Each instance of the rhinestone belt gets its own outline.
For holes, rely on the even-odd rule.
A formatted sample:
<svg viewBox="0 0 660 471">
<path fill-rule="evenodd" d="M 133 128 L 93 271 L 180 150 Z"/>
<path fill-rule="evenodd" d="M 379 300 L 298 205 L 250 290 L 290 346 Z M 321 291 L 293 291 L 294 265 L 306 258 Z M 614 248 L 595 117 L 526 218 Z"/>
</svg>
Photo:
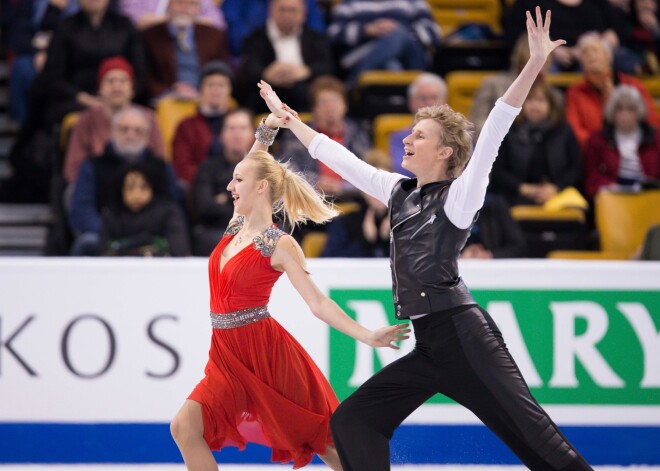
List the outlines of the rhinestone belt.
<svg viewBox="0 0 660 471">
<path fill-rule="evenodd" d="M 256 322 L 270 316 L 267 305 L 265 306 L 259 306 L 245 309 L 223 314 L 210 313 L 212 327 L 218 329 L 232 329 Z"/>
</svg>

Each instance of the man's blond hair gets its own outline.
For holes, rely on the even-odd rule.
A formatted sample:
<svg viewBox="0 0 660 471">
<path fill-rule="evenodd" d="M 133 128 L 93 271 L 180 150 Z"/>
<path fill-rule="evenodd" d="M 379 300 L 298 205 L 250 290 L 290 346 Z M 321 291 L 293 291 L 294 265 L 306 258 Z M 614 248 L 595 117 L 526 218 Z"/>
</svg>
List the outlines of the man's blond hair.
<svg viewBox="0 0 660 471">
<path fill-rule="evenodd" d="M 426 119 L 432 120 L 439 124 L 441 129 L 439 138 L 441 146 L 448 146 L 454 151 L 447 161 L 447 173 L 448 177 L 453 178 L 459 176 L 467 164 L 471 155 L 473 145 L 472 138 L 474 130 L 473 124 L 462 114 L 453 110 L 447 105 L 434 105 L 421 108 L 415 115 L 414 124 Z"/>
</svg>

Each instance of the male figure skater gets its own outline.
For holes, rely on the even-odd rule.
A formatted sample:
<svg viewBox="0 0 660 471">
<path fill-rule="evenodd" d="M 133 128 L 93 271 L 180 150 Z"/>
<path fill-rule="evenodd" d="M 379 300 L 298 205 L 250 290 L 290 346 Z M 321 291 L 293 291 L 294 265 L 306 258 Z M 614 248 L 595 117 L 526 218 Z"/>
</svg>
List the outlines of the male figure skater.
<svg viewBox="0 0 660 471">
<path fill-rule="evenodd" d="M 532 396 L 490 315 L 476 303 L 458 273 L 457 259 L 483 204 L 490 171 L 500 145 L 546 59 L 564 40 L 550 41 L 550 11 L 544 18 L 537 6 L 535 19 L 527 12 L 527 27 L 531 57 L 517 78 L 497 103 L 486 122 L 472 154 L 471 125 L 464 116 L 445 106 L 429 106 L 418 111 L 412 133 L 404 139 L 404 167 L 417 176 L 413 179 L 376 169 L 358 159 L 340 145 L 303 124 L 289 108 L 281 103 L 268 84 L 260 82 L 261 94 L 281 126 L 288 127 L 307 147 L 312 157 L 317 158 L 359 189 L 372 195 L 390 206 L 393 292 L 397 319 L 411 318 L 415 332 L 416 346 L 414 351 L 384 368 L 367 381 L 338 407 L 331 421 L 332 432 L 344 471 L 382 471 L 390 469 L 389 441 L 394 431 L 406 417 L 436 393 L 442 393 L 468 408 L 508 445 L 524 464 L 534 471 L 572 471 L 592 469 L 564 436 Z"/>
</svg>

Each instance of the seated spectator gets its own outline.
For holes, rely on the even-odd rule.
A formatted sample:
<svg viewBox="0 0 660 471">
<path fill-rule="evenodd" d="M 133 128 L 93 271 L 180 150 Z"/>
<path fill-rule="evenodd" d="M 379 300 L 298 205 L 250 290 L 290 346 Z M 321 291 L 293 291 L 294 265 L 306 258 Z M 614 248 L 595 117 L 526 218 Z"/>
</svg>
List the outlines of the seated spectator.
<svg viewBox="0 0 660 471">
<path fill-rule="evenodd" d="M 426 70 L 431 63 L 431 56 L 427 49 L 437 47 L 440 43 L 441 33 L 439 27 L 433 18 L 427 0 L 412 0 L 405 2 L 398 0 L 343 0 L 333 8 L 333 18 L 328 30 L 328 35 L 340 54 L 340 64 L 347 72 L 346 80 L 349 85 L 355 84 L 360 73 L 367 70 L 386 69 L 409 69 Z"/>
<path fill-rule="evenodd" d="M 477 220 L 472 226 L 470 235 L 461 253 L 461 258 L 468 259 L 520 258 L 526 256 L 526 242 L 524 233 L 519 225 L 510 214 L 510 208 L 505 199 L 498 195 L 488 194 Z"/>
<path fill-rule="evenodd" d="M 585 176 L 584 180 L 585 194 L 592 199 L 600 189 L 609 185 L 616 184 L 630 187 L 640 186 L 648 181 L 660 181 L 660 133 L 649 125 L 647 119 L 647 110 L 644 98 L 636 88 L 630 85 L 620 85 L 613 90 L 605 108 L 605 124 L 603 129 L 593 134 L 588 141 L 584 153 L 584 162 Z"/>
<path fill-rule="evenodd" d="M 657 4 L 657 0 L 609 0 L 615 11 L 617 22 L 617 32 L 619 33 L 620 47 L 628 53 L 623 57 L 624 61 L 620 60 L 621 54 L 615 55 L 615 69 L 637 76 L 644 75 L 657 75 L 660 71 L 657 52 L 660 45 L 660 30 Z"/>
<path fill-rule="evenodd" d="M 328 237 L 322 255 L 322 257 L 368 258 L 389 256 L 390 244 L 390 226 L 387 206 L 366 193 L 360 192 L 360 196 L 356 201 L 359 205 L 359 209 L 339 216 L 328 223 L 326 232 Z M 387 171 L 391 171 L 391 163 L 388 155 L 379 150 L 373 150 L 366 153 L 365 161 L 372 165 Z"/>
<path fill-rule="evenodd" d="M 232 25 L 228 30 L 229 40 L 232 57 L 236 60 L 241 56 L 243 43 L 246 37 L 254 30 L 265 25 L 268 14 L 268 0 L 223 0 L 221 3 L 221 8 L 228 24 Z M 324 33 L 326 28 L 324 15 L 319 6 L 318 0 L 306 0 L 306 26 L 320 33 Z"/>
<path fill-rule="evenodd" d="M 632 51 L 637 53 L 642 61 L 642 73 L 657 75 L 660 71 L 660 10 L 656 0 L 632 0 L 633 31 L 628 46 Z"/>
<path fill-rule="evenodd" d="M 221 147 L 218 155 L 212 155 L 201 164 L 192 189 L 193 213 L 196 223 L 193 229 L 193 254 L 199 256 L 208 256 L 218 243 L 234 213 L 234 205 L 232 196 L 226 187 L 232 179 L 235 165 L 247 154 L 254 142 L 254 130 L 252 113 L 245 109 L 238 109 L 227 112 L 220 134 Z"/>
<path fill-rule="evenodd" d="M 46 51 L 53 33 L 62 19 L 75 13 L 79 8 L 76 0 L 42 0 L 40 1 L 25 1 L 17 2 L 10 25 L 9 47 L 14 57 L 10 71 L 10 112 L 12 117 L 22 124 L 25 120 L 27 112 L 29 92 L 30 87 L 37 74 L 42 71 L 47 56 Z"/>
<path fill-rule="evenodd" d="M 31 88 L 26 118 L 14 142 L 9 159 L 13 167 L 12 194 L 20 195 L 16 201 L 45 201 L 49 198 L 51 181 L 54 173 L 60 173 L 55 134 L 66 114 L 101 105 L 101 100 L 96 94 L 98 87 L 97 77 L 100 64 L 107 57 L 122 56 L 131 64 L 135 73 L 135 85 L 144 84 L 144 51 L 138 34 L 130 21 L 109 8 L 109 0 L 78 0 L 80 8 L 78 12 L 61 20 L 51 39 L 47 51 L 47 59 L 43 70 L 35 79 Z M 140 95 L 141 88 L 135 92 Z"/>
<path fill-rule="evenodd" d="M 550 86 L 542 81 L 534 84 L 522 106 L 522 111 L 501 144 L 498 156 L 493 166 L 489 190 L 494 193 L 503 195 L 510 205 L 527 204 L 542 205 L 566 187 L 579 187 L 581 180 L 581 159 L 579 145 L 570 127 L 563 118 L 563 110 Z"/>
<path fill-rule="evenodd" d="M 202 67 L 210 61 L 219 60 L 227 62 L 229 58 L 229 51 L 225 32 L 207 24 L 199 23 L 199 0 L 170 0 L 167 9 L 167 21 L 154 25 L 143 30 L 142 35 L 145 44 L 147 57 L 147 91 L 149 100 L 156 101 L 167 94 L 183 99 L 196 99 L 198 95 L 197 87 L 199 82 Z"/>
<path fill-rule="evenodd" d="M 315 130 L 325 134 L 332 139 L 341 143 L 361 159 L 371 146 L 370 137 L 357 123 L 346 116 L 348 108 L 346 88 L 339 79 L 329 76 L 321 76 L 314 80 L 310 87 L 310 102 L 312 106 L 312 121 L 308 124 Z M 293 168 L 304 173 L 307 179 L 328 196 L 341 198 L 356 193 L 355 188 L 346 182 L 337 174 L 316 159 L 311 159 L 306 147 L 291 133 L 286 133 L 282 136 L 278 156 L 280 160 L 289 161 Z"/>
<path fill-rule="evenodd" d="M 398 173 L 412 177 L 412 173 L 402 167 L 404 151 L 403 139 L 412 132 L 412 123 L 415 113 L 421 108 L 425 106 L 436 105 L 442 105 L 447 103 L 447 86 L 443 79 L 439 76 L 431 73 L 423 73 L 414 80 L 407 89 L 408 105 L 411 115 L 411 126 L 401 130 L 393 132 L 390 136 L 389 147 L 393 170 Z"/>
<path fill-rule="evenodd" d="M 499 99 L 513 82 L 529 59 L 530 55 L 527 35 L 523 34 L 517 40 L 510 56 L 510 67 L 509 71 L 501 72 L 495 72 L 484 79 L 475 93 L 474 98 L 470 112 L 470 120 L 474 125 L 475 130 L 474 141 L 476 141 L 488 115 L 494 106 L 495 102 Z M 563 105 L 563 95 L 559 90 L 553 89 L 557 100 Z M 540 75 L 543 76 L 551 64 L 551 61 L 547 61 L 544 69 Z"/>
<path fill-rule="evenodd" d="M 167 21 L 167 8 L 170 0 L 119 0 L 119 9 L 121 13 L 131 19 L 138 29 L 142 30 L 161 22 Z M 195 21 L 201 22 L 222 30 L 226 29 L 226 24 L 221 11 L 214 0 L 200 0 L 199 10 L 199 14 Z"/>
<path fill-rule="evenodd" d="M 587 33 L 595 34 L 608 46 L 613 56 L 620 51 L 620 43 L 618 27 L 620 22 L 612 5 L 606 0 L 516 0 L 507 13 L 504 23 L 505 38 L 512 47 L 521 34 L 525 33 L 524 22 L 526 11 L 533 11 L 538 5 L 544 12 L 549 9 L 552 13 L 552 24 L 553 36 L 564 39 L 567 44 L 554 49 L 552 56 L 553 61 L 550 72 L 575 71 L 579 64 L 580 48 L 578 44 L 580 37 Z M 622 49 L 620 53 L 624 58 L 629 52 Z"/>
<path fill-rule="evenodd" d="M 208 63 L 202 68 L 199 85 L 199 102 L 197 114 L 183 120 L 178 126 L 173 139 L 173 163 L 179 184 L 184 190 L 188 189 L 194 180 L 199 166 L 208 156 L 221 153 L 220 131 L 224 117 L 231 105 L 231 100 L 233 73 L 227 65 L 219 61 L 213 61 Z"/>
<path fill-rule="evenodd" d="M 101 63 L 98 74 L 98 95 L 101 100 L 100 106 L 90 108 L 82 112 L 72 130 L 67 146 L 63 173 L 68 183 L 75 182 L 81 165 L 88 156 L 97 156 L 102 155 L 105 146 L 110 139 L 112 116 L 120 110 L 132 105 L 132 100 L 134 96 L 134 82 L 135 78 L 133 68 L 124 58 L 118 56 L 106 59 Z M 149 147 L 153 154 L 159 156 L 165 155 L 162 135 L 154 113 L 149 109 L 141 107 L 142 112 L 149 117 L 150 125 Z"/>
<path fill-rule="evenodd" d="M 660 123 L 652 98 L 640 80 L 620 72 L 612 71 L 612 56 L 607 44 L 595 35 L 586 35 L 580 40 L 579 47 L 580 60 L 584 73 L 584 80 L 569 87 L 566 94 L 566 116 L 581 146 L 585 146 L 587 140 L 592 133 L 602 128 L 603 124 L 603 108 L 615 86 L 622 84 L 631 85 L 638 89 L 647 107 L 647 121 L 654 127 L 658 127 Z"/>
<path fill-rule="evenodd" d="M 161 158 L 154 156 L 147 146 L 150 132 L 150 121 L 138 107 L 127 107 L 116 113 L 112 118 L 111 139 L 101 156 L 87 159 L 83 164 L 74 186 L 69 213 L 69 223 L 76 238 L 71 250 L 71 255 L 98 255 L 101 250 L 100 232 L 102 223 L 101 212 L 111 204 L 113 189 L 117 183 L 118 176 L 130 163 L 142 162 L 155 177 L 153 190 L 155 195 L 164 198 L 178 199 L 178 191 L 173 171 Z"/>
<path fill-rule="evenodd" d="M 306 0 L 272 0 L 269 5 L 269 15 L 264 26 L 253 31 L 244 41 L 241 69 L 245 87 L 245 104 L 256 112 L 264 112 L 268 111 L 260 97 L 257 89 L 254 85 L 262 79 L 269 82 L 282 100 L 297 111 L 309 111 L 308 92 L 309 84 L 315 78 L 321 75 L 332 75 L 334 71 L 334 63 L 329 41 L 324 34 L 314 31 L 305 25 L 306 15 Z"/>
<path fill-rule="evenodd" d="M 108 9 L 109 0 L 79 0 L 80 10 L 75 14 L 63 20 L 54 34 L 48 49 L 48 57 L 42 74 L 43 82 L 39 84 L 45 87 L 48 97 L 48 106 L 45 113 L 49 123 L 58 125 L 67 113 L 102 105 L 102 99 L 96 95 L 98 87 L 98 72 L 101 62 L 108 57 L 122 56 L 132 65 L 135 75 L 135 85 L 142 85 L 144 77 L 144 51 L 138 34 L 129 19 Z M 43 103 L 36 102 L 36 113 L 44 113 Z M 137 89 L 136 93 L 140 93 L 142 89 Z"/>
<path fill-rule="evenodd" d="M 153 168 L 140 162 L 132 163 L 119 175 L 115 189 L 114 202 L 102 214 L 101 246 L 104 255 L 127 256 L 166 256 L 181 257 L 189 254 L 188 232 L 184 215 L 178 205 L 172 201 L 154 195 L 154 189 L 158 184 L 158 175 L 153 173 Z"/>
</svg>

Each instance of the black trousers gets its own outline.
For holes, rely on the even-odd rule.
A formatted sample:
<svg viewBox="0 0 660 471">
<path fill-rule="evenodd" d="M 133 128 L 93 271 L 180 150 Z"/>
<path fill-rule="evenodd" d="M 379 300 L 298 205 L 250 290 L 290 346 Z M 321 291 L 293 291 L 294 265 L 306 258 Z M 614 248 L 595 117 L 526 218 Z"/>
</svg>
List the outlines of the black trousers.
<svg viewBox="0 0 660 471">
<path fill-rule="evenodd" d="M 536 471 L 573 470 L 593 470 L 572 446 L 532 396 L 519 370 L 507 349 L 500 332 L 488 313 L 475 304 L 432 314 L 412 321 L 416 338 L 416 347 L 411 353 L 387 366 L 368 380 L 339 406 L 331 418 L 331 429 L 344 471 L 385 471 L 390 469 L 389 442 L 394 431 L 406 417 L 436 393 L 441 393 L 469 409 L 511 449 L 529 469 Z"/>
</svg>

